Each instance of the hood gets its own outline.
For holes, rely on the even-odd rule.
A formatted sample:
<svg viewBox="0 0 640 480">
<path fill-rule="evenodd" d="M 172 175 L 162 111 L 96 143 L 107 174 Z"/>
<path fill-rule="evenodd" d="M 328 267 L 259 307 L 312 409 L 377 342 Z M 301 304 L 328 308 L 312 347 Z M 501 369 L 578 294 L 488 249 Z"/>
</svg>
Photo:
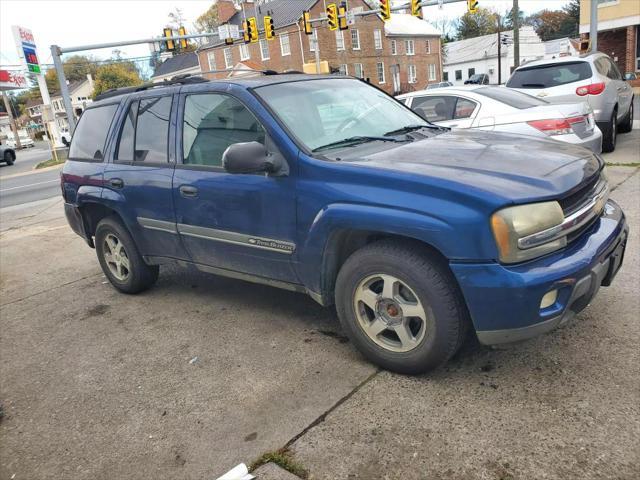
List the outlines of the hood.
<svg viewBox="0 0 640 480">
<path fill-rule="evenodd" d="M 426 138 L 419 134 L 413 136 L 421 138 L 409 143 L 367 144 L 357 148 L 340 150 L 340 160 L 373 168 L 390 170 L 415 176 L 422 176 L 493 194 L 508 202 L 520 203 L 561 197 L 595 176 L 602 167 L 601 161 L 589 150 L 562 142 L 520 135 L 468 130 L 453 130 Z"/>
</svg>

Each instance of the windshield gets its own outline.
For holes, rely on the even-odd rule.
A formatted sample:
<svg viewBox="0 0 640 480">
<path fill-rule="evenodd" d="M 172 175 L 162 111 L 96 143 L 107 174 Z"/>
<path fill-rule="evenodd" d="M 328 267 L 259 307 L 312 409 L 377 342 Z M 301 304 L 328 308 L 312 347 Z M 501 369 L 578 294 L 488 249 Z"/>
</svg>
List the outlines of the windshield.
<svg viewBox="0 0 640 480">
<path fill-rule="evenodd" d="M 256 93 L 265 101 L 289 130 L 307 149 L 312 150 L 347 139 L 358 137 L 382 137 L 389 132 L 397 131 L 409 126 L 429 126 L 427 122 L 386 94 L 358 80 L 352 79 L 320 79 L 269 85 L 255 89 Z"/>
<path fill-rule="evenodd" d="M 571 62 L 537 66 L 515 70 L 505 86 L 512 88 L 549 88 L 584 80 L 590 78 L 592 74 L 591 68 L 588 62 L 578 61 L 580 62 Z"/>
</svg>

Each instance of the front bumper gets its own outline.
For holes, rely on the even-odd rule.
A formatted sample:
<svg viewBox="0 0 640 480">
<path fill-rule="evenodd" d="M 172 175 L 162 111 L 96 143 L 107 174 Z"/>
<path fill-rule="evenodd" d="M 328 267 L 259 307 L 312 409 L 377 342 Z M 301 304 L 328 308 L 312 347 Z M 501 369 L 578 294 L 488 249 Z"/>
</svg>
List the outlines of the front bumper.
<svg viewBox="0 0 640 480">
<path fill-rule="evenodd" d="M 609 200 L 602 215 L 590 228 L 563 250 L 519 265 L 509 266 L 496 263 L 484 264 L 450 264 L 460 285 L 480 342 L 486 344 L 498 344 L 519 341 L 550 331 L 569 320 L 590 303 L 601 285 L 608 286 L 619 269 L 623 259 L 628 229 L 622 209 L 613 201 Z M 540 309 L 541 297 L 553 290 L 557 290 L 557 300 L 553 305 Z"/>
</svg>

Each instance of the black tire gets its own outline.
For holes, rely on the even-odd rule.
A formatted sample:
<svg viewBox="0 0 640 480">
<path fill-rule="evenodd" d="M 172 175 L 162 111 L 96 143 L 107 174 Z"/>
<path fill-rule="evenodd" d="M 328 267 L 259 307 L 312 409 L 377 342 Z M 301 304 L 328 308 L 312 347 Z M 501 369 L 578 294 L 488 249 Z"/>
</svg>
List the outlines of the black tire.
<svg viewBox="0 0 640 480">
<path fill-rule="evenodd" d="M 627 133 L 632 131 L 633 127 L 633 118 L 634 114 L 633 107 L 633 103 L 634 99 L 632 98 L 629 110 L 624 120 L 619 127 L 619 133 Z"/>
<path fill-rule="evenodd" d="M 617 110 L 614 110 L 611 119 L 607 125 L 603 134 L 603 140 L 602 149 L 603 153 L 613 152 L 615 149 L 617 137 Z"/>
<path fill-rule="evenodd" d="M 101 266 L 104 273 L 114 287 L 123 293 L 134 294 L 146 290 L 156 282 L 159 274 L 159 267 L 147 265 L 138 250 L 130 234 L 117 217 L 112 216 L 103 219 L 98 224 L 95 234 L 95 242 L 96 252 Z M 113 258 L 115 253 L 119 260 L 124 256 L 127 260 L 128 268 L 119 268 L 115 262 L 108 263 L 107 254 Z M 108 246 L 107 239 L 112 243 L 114 236 L 121 248 L 116 249 Z M 122 278 L 117 278 L 119 273 Z"/>
<path fill-rule="evenodd" d="M 464 341 L 469 323 L 468 312 L 453 276 L 446 266 L 417 243 L 389 240 L 382 240 L 362 248 L 350 256 L 341 268 L 336 281 L 335 293 L 336 309 L 344 331 L 360 352 L 369 360 L 385 369 L 400 373 L 417 374 L 431 370 L 448 361 L 458 350 Z M 378 343 L 361 326 L 362 313 L 356 312 L 356 292 L 361 290 L 362 282 L 379 274 L 399 279 L 401 289 L 404 283 L 425 311 L 429 307 L 429 319 L 424 322 L 426 329 L 421 341 L 414 337 L 417 345 L 411 350 L 402 352 L 392 351 L 378 344 L 382 336 L 392 333 L 388 329 L 377 335 Z M 371 309 L 367 314 L 376 318 L 372 322 L 382 317 Z M 376 308 L 383 302 L 380 294 Z M 390 341 L 385 336 L 382 343 Z M 402 312 L 403 323 L 405 317 Z"/>
<path fill-rule="evenodd" d="M 14 153 L 10 151 L 6 151 L 4 154 L 4 162 L 9 166 L 13 165 L 15 160 L 15 155 Z"/>
</svg>

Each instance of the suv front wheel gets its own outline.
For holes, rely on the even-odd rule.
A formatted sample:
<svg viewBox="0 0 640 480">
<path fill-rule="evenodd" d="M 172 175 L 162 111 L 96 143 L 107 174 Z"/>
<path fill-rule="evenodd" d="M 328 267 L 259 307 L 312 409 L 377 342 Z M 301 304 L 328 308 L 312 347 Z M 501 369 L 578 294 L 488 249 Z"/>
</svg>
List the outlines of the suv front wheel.
<svg viewBox="0 0 640 480">
<path fill-rule="evenodd" d="M 414 374 L 428 371 L 444 363 L 454 355 L 464 340 L 468 323 L 467 311 L 451 273 L 417 244 L 384 240 L 369 245 L 353 253 L 343 265 L 336 280 L 335 295 L 337 312 L 344 330 L 356 347 L 371 361 L 386 369 L 401 373 Z"/>
<path fill-rule="evenodd" d="M 147 265 L 137 249 L 132 237 L 117 217 L 107 217 L 99 222 L 95 234 L 95 243 L 97 255 L 101 266 L 104 273 L 114 287 L 122 292 L 131 294 L 140 292 L 152 286 L 157 280 L 159 273 L 159 267 Z"/>
</svg>

